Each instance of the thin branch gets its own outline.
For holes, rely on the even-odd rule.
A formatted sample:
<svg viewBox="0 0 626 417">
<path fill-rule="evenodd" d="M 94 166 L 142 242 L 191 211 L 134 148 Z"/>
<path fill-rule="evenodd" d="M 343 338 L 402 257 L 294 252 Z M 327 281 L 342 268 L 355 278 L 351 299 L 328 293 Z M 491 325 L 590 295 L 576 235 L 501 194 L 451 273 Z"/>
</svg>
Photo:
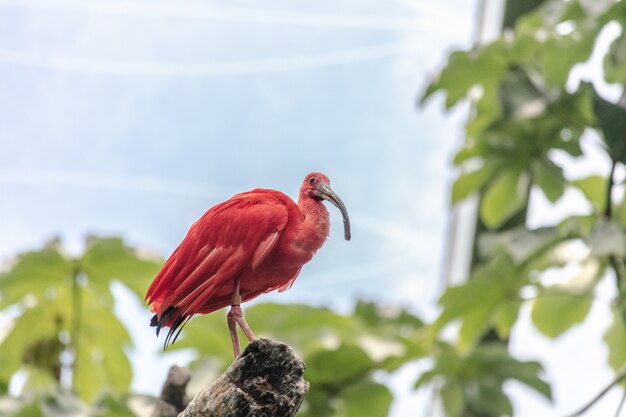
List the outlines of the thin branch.
<svg viewBox="0 0 626 417">
<path fill-rule="evenodd" d="M 623 394 L 617 409 L 614 417 L 619 417 L 620 414 L 624 404 L 626 400 L 626 389 Z"/>
<path fill-rule="evenodd" d="M 626 377 L 626 366 L 623 366 L 612 381 L 590 401 L 584 406 L 577 411 L 573 413 L 566 416 L 567 417 L 577 417 L 582 415 L 586 412 L 601 399 L 616 385 Z"/>
<path fill-rule="evenodd" d="M 613 161 L 611 167 L 610 172 L 608 176 L 608 182 L 606 190 L 606 204 L 604 212 L 604 215 L 607 219 L 611 219 L 612 215 L 612 191 L 614 184 L 614 175 L 617 163 L 617 161 Z"/>
<path fill-rule="evenodd" d="M 77 372 L 79 360 L 81 331 L 82 325 L 82 289 L 79 282 L 81 278 L 81 272 L 78 268 L 73 274 L 72 278 L 71 287 L 72 300 L 71 301 L 72 314 L 70 326 L 70 344 L 73 355 L 72 372 L 72 376 L 71 385 L 72 389 L 77 389 L 76 383 L 78 372 Z"/>
<path fill-rule="evenodd" d="M 610 265 L 614 272 L 615 276 L 617 292 L 617 300 L 620 313 L 624 326 L 626 326 L 626 293 L 624 285 L 626 278 L 624 274 L 624 263 L 614 255 L 610 255 L 608 258 Z M 612 191 L 615 184 L 614 179 L 615 170 L 617 165 L 617 161 L 612 161 L 610 172 L 608 176 L 606 191 L 606 200 L 604 212 L 604 215 L 607 220 L 611 220 L 613 212 L 612 209 L 613 204 L 612 199 Z"/>
<path fill-rule="evenodd" d="M 612 269 L 613 269 L 615 276 L 617 291 L 617 302 L 623 324 L 626 329 L 626 304 L 625 306 L 626 295 L 624 287 L 624 282 L 626 278 L 624 275 L 624 266 L 622 262 L 614 255 L 610 255 L 608 259 Z"/>
</svg>

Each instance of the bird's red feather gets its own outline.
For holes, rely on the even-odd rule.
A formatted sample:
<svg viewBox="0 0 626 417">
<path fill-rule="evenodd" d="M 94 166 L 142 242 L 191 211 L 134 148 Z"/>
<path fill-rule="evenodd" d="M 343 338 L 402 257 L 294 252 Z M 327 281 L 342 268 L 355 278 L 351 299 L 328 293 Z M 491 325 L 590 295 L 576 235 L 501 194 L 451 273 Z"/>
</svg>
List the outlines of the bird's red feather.
<svg viewBox="0 0 626 417">
<path fill-rule="evenodd" d="M 248 276 L 254 270 L 258 271 L 259 279 L 241 281 L 245 301 L 265 292 L 289 286 L 295 279 L 300 268 L 286 268 L 280 273 L 264 274 L 263 263 L 275 250 L 285 228 L 289 222 L 302 221 L 302 215 L 297 205 L 284 194 L 274 190 L 256 189 L 249 192 L 241 193 L 207 211 L 190 229 L 186 237 L 166 262 L 148 290 L 146 298 L 158 318 L 169 308 L 175 307 L 179 312 L 167 319 L 162 326 L 168 326 L 180 316 L 213 311 L 230 304 L 235 278 Z"/>
</svg>

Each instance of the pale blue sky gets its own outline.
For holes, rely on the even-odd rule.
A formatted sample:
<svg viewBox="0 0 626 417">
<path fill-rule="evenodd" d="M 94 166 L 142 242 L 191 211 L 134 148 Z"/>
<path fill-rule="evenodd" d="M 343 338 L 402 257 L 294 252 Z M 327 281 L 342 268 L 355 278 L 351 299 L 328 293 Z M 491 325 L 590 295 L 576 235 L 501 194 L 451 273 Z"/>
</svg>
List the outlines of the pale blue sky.
<svg viewBox="0 0 626 417">
<path fill-rule="evenodd" d="M 184 235 L 189 225 L 212 205 L 237 192 L 257 187 L 276 188 L 294 196 L 303 176 L 314 170 L 326 172 L 353 216 L 355 238 L 348 246 L 335 234 L 310 266 L 300 282 L 322 281 L 352 297 L 355 293 L 395 300 L 404 281 L 431 289 L 436 280 L 444 227 L 448 154 L 458 134 L 458 123 L 442 117 L 436 105 L 420 113 L 413 105 L 427 73 L 438 67 L 450 45 L 467 46 L 472 24 L 472 8 L 461 1 L 448 1 L 436 6 L 387 1 L 320 3 L 313 8 L 285 2 L 270 2 L 261 10 L 243 1 L 236 9 L 232 2 L 162 4 L 143 8 L 138 3 L 0 1 L 0 118 L 0 193 L 1 256 L 10 256 L 17 250 L 35 247 L 48 237 L 59 234 L 73 245 L 87 232 L 122 234 L 138 245 L 167 255 Z M 303 286 L 297 285 L 289 299 L 310 294 Z M 332 303 L 335 295 L 325 290 L 320 299 Z M 415 301 L 413 294 L 402 292 L 404 301 Z"/>
<path fill-rule="evenodd" d="M 390 304 L 403 303 L 422 313 L 431 311 L 439 281 L 450 173 L 450 151 L 460 138 L 463 117 L 444 115 L 437 100 L 422 112 L 415 108 L 416 96 L 453 47 L 468 47 L 472 34 L 475 1 L 447 0 L 441 2 L 362 0 L 309 2 L 267 1 L 260 10 L 257 1 L 147 2 L 0 0 L 0 259 L 5 259 L 21 251 L 37 247 L 50 237 L 60 235 L 72 250 L 79 250 L 82 237 L 91 232 L 122 235 L 136 245 L 167 256 L 180 241 L 192 222 L 211 206 L 238 192 L 257 187 L 275 188 L 295 197 L 302 178 L 312 170 L 325 172 L 348 207 L 353 223 L 353 240 L 348 243 L 342 239 L 340 214 L 330 206 L 333 228 L 330 239 L 302 273 L 291 291 L 261 299 L 288 302 L 302 301 L 345 308 L 357 295 Z M 139 390 L 156 392 L 155 379 L 160 381 L 173 357 L 157 359 L 161 344 L 147 326 L 148 312 L 138 305 L 127 305 L 135 318 L 131 326 L 140 350 L 134 355 L 139 377 L 134 386 Z M 416 401 L 403 394 L 395 407 L 397 415 Z"/>
<path fill-rule="evenodd" d="M 439 288 L 446 222 L 451 153 L 462 137 L 463 111 L 445 115 L 438 97 L 424 109 L 415 108 L 416 96 L 453 48 L 467 48 L 473 35 L 476 0 L 326 0 L 311 2 L 269 0 L 260 5 L 249 0 L 210 1 L 0 0 L 0 260 L 39 246 L 52 236 L 61 236 L 72 251 L 80 250 L 82 238 L 88 233 L 124 235 L 132 244 L 167 256 L 180 241 L 192 222 L 211 206 L 238 192 L 257 187 L 277 188 L 295 197 L 302 178 L 313 169 L 325 172 L 346 204 L 353 222 L 352 242 L 342 240 L 340 213 L 330 206 L 333 228 L 329 241 L 304 269 L 290 292 L 263 296 L 259 301 L 306 302 L 346 309 L 356 297 L 409 306 L 421 314 L 431 315 Z M 602 344 L 596 343 L 608 322 L 608 309 L 601 305 L 594 308 L 588 321 L 552 344 L 533 330 L 526 305 L 511 338 L 512 351 L 521 359 L 539 359 L 545 362 L 547 378 L 554 383 L 556 406 L 513 383 L 507 385 L 520 416 L 565 415 L 611 378 Z M 159 356 L 161 345 L 147 325 L 149 314 L 145 307 L 116 288 L 138 350 L 131 353 L 137 376 L 132 387 L 155 395 L 169 365 L 185 360 L 180 354 Z M 396 397 L 391 416 L 428 415 L 429 392 L 415 396 L 411 390 L 421 365 L 410 364 L 389 381 Z M 554 208 L 534 197 L 530 223 L 541 224 L 581 202 L 569 199 Z M 620 396 L 616 390 L 589 415 L 598 417 L 613 414 Z M 602 63 L 579 70 L 592 78 Z M 594 169 L 604 166 L 601 156 L 586 162 Z M 496 28 L 497 12 L 487 30 Z M 600 293 L 610 290 L 604 282 Z"/>
</svg>

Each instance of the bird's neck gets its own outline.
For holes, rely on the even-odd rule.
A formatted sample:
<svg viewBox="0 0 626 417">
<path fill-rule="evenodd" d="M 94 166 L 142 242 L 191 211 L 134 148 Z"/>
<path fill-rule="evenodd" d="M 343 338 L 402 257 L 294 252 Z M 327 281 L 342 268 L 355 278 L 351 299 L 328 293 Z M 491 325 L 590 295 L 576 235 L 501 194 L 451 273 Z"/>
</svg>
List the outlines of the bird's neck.
<svg viewBox="0 0 626 417">
<path fill-rule="evenodd" d="M 311 198 L 307 196 L 300 196 L 298 200 L 298 205 L 305 218 L 302 226 L 306 229 L 307 241 L 311 248 L 314 251 L 320 248 L 329 234 L 330 228 L 329 213 L 323 202 Z"/>
</svg>

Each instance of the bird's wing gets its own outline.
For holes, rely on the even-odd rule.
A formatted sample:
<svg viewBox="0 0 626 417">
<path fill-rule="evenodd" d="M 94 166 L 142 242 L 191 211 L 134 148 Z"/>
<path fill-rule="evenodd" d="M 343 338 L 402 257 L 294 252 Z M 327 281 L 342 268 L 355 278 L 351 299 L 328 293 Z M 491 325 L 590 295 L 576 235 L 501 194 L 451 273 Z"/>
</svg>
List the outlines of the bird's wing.
<svg viewBox="0 0 626 417">
<path fill-rule="evenodd" d="M 272 190 L 254 190 L 249 192 L 239 194 L 207 211 L 190 229 L 186 237 L 166 262 L 162 270 L 157 276 L 148 291 L 146 298 L 152 306 L 152 310 L 159 316 L 169 307 L 177 306 L 192 314 L 195 307 L 210 303 L 212 295 L 228 281 L 245 270 L 257 268 L 272 251 L 289 219 L 290 204 L 297 207 L 293 201 L 283 194 Z"/>
<path fill-rule="evenodd" d="M 291 278 L 284 284 L 278 287 L 278 292 L 283 292 L 291 288 L 300 272 L 302 267 L 301 267 L 296 270 Z"/>
</svg>

